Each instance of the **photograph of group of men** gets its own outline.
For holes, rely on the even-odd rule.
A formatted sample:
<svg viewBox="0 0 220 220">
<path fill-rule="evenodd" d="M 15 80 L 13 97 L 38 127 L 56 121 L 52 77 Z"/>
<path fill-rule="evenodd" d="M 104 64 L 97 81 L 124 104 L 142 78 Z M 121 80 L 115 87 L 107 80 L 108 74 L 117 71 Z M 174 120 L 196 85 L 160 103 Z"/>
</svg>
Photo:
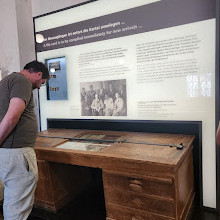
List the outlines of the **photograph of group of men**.
<svg viewBox="0 0 220 220">
<path fill-rule="evenodd" d="M 127 110 L 126 79 L 122 79 L 120 80 L 112 80 L 106 81 L 90 82 L 82 83 L 80 84 L 81 96 L 81 115 L 84 116 L 126 116 L 127 114 Z"/>
</svg>

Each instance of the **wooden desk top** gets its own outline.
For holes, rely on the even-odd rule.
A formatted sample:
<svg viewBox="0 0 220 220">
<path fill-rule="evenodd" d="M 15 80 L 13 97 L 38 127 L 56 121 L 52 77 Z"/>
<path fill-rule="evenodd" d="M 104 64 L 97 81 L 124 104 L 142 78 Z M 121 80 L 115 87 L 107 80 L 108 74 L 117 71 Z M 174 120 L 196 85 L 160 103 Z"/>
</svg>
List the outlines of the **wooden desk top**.
<svg viewBox="0 0 220 220">
<path fill-rule="evenodd" d="M 98 168 L 115 171 L 130 172 L 136 172 L 137 169 L 143 176 L 149 172 L 161 177 L 173 175 L 181 163 L 188 151 L 192 149 L 192 143 L 194 139 L 194 136 L 181 134 L 165 134 L 155 133 L 135 132 L 113 131 L 99 131 L 87 130 L 65 129 L 50 129 L 46 131 L 40 132 L 35 147 L 38 159 L 50 161 Z M 116 143 L 107 143 L 111 145 L 101 151 L 86 151 L 67 149 L 56 148 L 56 146 L 69 140 L 67 138 L 98 137 L 100 135 L 106 135 L 115 139 Z M 168 145 L 178 145 L 182 143 L 184 145 L 183 149 L 179 150 L 175 147 L 171 147 Z M 125 143 L 122 141 L 133 142 L 131 143 Z M 161 144 L 159 145 L 153 145 L 155 144 Z M 160 146 L 164 144 L 165 146 Z"/>
</svg>

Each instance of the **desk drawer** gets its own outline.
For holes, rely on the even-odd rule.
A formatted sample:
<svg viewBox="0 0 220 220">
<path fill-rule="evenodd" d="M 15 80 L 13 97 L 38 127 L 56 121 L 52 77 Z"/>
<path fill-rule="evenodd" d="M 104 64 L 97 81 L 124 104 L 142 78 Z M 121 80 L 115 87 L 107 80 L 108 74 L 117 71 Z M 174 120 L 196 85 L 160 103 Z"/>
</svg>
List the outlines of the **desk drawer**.
<svg viewBox="0 0 220 220">
<path fill-rule="evenodd" d="M 154 195 L 156 196 L 170 199 L 174 199 L 174 185 L 171 179 L 163 179 L 147 177 L 140 177 L 128 174 L 124 174 L 116 173 L 113 174 L 108 172 L 103 172 L 103 179 L 105 188 L 109 188 L 113 189 L 114 188 L 122 191 L 139 192 L 143 193 L 144 194 Z"/>
<path fill-rule="evenodd" d="M 106 204 L 107 212 L 107 220 L 174 220 L 174 218 L 170 217 L 163 216 L 156 214 L 138 210 L 137 209 L 129 208 L 112 204 Z"/>
<path fill-rule="evenodd" d="M 110 203 L 127 207 L 141 210 L 159 214 L 171 217 L 174 217 L 175 213 L 175 205 L 173 200 L 163 199 L 154 196 L 144 195 L 141 193 L 134 193 L 122 191 L 118 191 L 117 189 L 105 189 L 105 193 L 106 203 Z"/>
</svg>

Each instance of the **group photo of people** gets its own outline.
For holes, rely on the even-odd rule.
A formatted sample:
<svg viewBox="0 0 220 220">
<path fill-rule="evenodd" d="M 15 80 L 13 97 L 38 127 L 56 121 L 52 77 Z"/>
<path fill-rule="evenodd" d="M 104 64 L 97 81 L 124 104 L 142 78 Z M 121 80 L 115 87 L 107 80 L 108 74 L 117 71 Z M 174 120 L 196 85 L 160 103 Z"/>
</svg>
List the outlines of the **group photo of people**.
<svg viewBox="0 0 220 220">
<path fill-rule="evenodd" d="M 91 82 L 81 83 L 80 85 L 81 99 L 81 115 L 84 116 L 127 116 L 127 104 L 126 83 L 126 79 L 122 79 L 120 80 L 113 80 L 107 81 Z"/>
</svg>

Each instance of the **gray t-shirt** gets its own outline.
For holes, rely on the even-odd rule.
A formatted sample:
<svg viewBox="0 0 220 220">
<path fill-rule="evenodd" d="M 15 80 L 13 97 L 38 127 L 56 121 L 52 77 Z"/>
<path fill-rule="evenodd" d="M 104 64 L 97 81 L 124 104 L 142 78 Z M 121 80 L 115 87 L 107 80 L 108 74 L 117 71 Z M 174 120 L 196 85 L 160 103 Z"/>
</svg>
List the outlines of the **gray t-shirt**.
<svg viewBox="0 0 220 220">
<path fill-rule="evenodd" d="M 37 123 L 37 119 L 34 110 L 33 94 L 32 91 L 33 91 L 31 82 L 21 73 L 12 73 L 0 81 L 0 123 L 5 115 L 8 109 L 11 98 L 15 97 L 23 99 L 25 102 L 26 107 L 19 120 L 17 124 L 13 130 L 0 147 L 5 148 L 15 148 L 30 147 L 34 147 L 36 140 L 38 130 Z"/>
</svg>

